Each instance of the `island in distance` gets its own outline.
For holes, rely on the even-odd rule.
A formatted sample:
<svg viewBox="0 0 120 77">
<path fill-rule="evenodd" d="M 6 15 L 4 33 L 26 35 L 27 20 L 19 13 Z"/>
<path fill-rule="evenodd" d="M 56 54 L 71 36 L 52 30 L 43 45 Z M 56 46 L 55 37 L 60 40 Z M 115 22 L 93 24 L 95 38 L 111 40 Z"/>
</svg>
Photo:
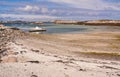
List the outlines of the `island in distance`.
<svg viewBox="0 0 120 77">
<path fill-rule="evenodd" d="M 17 24 L 22 23 L 27 24 L 28 23 L 40 25 L 44 25 L 44 23 L 49 23 L 62 24 L 69 24 L 82 25 L 91 25 L 102 26 L 106 25 L 113 26 L 120 26 L 120 20 L 108 20 L 102 19 L 104 20 L 91 20 L 85 21 L 71 20 L 60 20 L 46 21 L 31 21 L 33 22 L 27 21 L 19 21 L 21 20 L 15 21 L 0 21 L 0 24 L 11 23 L 11 24 L 15 23 L 19 23 Z"/>
<path fill-rule="evenodd" d="M 116 26 L 120 26 L 120 20 L 91 20 L 85 21 L 81 21 L 67 20 L 55 20 L 54 23 L 59 24 L 71 24 L 84 25 L 111 25 L 114 26 L 112 25 Z"/>
</svg>

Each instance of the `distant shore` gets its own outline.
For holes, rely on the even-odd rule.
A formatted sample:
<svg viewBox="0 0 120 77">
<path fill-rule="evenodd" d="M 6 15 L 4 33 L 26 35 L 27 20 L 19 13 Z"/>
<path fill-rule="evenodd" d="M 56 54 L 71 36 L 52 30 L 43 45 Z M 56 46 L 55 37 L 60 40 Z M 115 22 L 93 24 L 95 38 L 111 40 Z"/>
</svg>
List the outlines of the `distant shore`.
<svg viewBox="0 0 120 77">
<path fill-rule="evenodd" d="M 35 21 L 29 22 L 31 21 L 27 22 L 29 21 L 16 21 L 18 20 L 14 21 L 1 21 L 0 24 L 16 24 L 14 23 L 18 24 L 22 23 L 26 24 L 31 23 L 29 24 L 43 25 L 45 24 L 43 23 L 49 23 L 62 24 L 70 24 L 83 25 L 89 25 L 93 26 L 91 25 L 95 26 L 93 25 L 100 26 L 106 26 L 104 25 L 113 26 L 120 26 L 120 20 L 108 20 L 102 19 L 104 20 L 88 20 L 84 21 L 76 20 L 60 20 L 48 21 L 44 22 L 40 21 Z"/>
<path fill-rule="evenodd" d="M 79 21 L 65 20 L 55 20 L 54 23 L 59 24 L 71 24 L 84 25 L 94 25 L 98 26 L 96 25 L 102 26 L 106 25 L 113 26 L 120 26 L 120 20 L 95 20 L 83 21 Z"/>
</svg>

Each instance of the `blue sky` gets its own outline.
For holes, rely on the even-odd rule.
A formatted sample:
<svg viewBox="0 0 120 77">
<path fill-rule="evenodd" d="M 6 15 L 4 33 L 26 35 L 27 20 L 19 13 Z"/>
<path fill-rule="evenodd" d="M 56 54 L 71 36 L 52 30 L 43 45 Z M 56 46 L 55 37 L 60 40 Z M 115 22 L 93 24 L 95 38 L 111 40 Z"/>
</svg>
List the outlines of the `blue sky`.
<svg viewBox="0 0 120 77">
<path fill-rule="evenodd" d="M 0 20 L 28 20 L 32 21 L 49 20 L 63 19 L 68 20 L 86 20 L 103 19 L 114 19 L 119 20 L 120 18 L 120 0 L 0 0 Z"/>
</svg>

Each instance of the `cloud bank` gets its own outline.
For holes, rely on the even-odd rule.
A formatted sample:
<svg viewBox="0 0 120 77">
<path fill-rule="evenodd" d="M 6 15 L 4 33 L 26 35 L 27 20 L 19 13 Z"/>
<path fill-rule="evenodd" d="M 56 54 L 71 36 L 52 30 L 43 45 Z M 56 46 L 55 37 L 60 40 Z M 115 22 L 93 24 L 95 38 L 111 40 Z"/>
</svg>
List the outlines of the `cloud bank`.
<svg viewBox="0 0 120 77">
<path fill-rule="evenodd" d="M 120 3 L 108 3 L 104 1 L 106 0 L 50 0 L 50 1 L 63 4 L 64 3 L 70 5 L 68 6 L 73 6 L 74 7 L 87 9 L 98 10 L 120 10 Z"/>
<path fill-rule="evenodd" d="M 20 0 L 20 2 L 17 0 L 3 0 L 5 1 L 0 1 L 0 20 L 5 19 L 23 19 L 35 20 L 39 19 L 38 20 L 42 19 L 46 20 L 50 19 L 59 19 L 74 20 L 78 20 L 101 19 L 120 19 L 120 1 L 116 0 Z"/>
</svg>

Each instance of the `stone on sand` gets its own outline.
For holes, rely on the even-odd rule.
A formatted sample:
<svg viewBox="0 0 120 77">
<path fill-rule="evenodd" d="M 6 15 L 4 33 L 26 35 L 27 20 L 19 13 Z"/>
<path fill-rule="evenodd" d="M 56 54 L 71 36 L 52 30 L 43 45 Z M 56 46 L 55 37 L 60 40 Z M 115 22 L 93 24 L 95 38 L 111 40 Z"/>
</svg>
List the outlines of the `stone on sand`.
<svg viewBox="0 0 120 77">
<path fill-rule="evenodd" d="M 15 57 L 9 57 L 5 58 L 1 61 L 4 63 L 8 63 L 17 62 L 17 58 Z"/>
</svg>

